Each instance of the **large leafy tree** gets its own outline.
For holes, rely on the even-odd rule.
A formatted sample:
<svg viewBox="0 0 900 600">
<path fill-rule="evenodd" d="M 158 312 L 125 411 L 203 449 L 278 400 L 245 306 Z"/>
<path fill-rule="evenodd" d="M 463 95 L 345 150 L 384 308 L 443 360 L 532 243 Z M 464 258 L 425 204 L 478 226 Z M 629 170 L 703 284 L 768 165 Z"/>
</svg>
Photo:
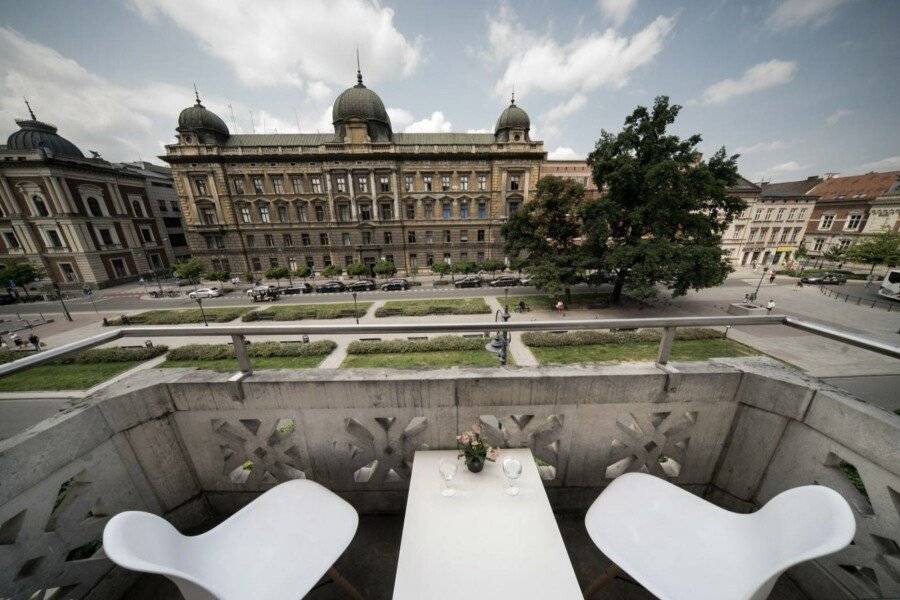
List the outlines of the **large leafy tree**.
<svg viewBox="0 0 900 600">
<path fill-rule="evenodd" d="M 588 256 L 581 247 L 581 223 L 578 216 L 584 202 L 584 187 L 574 181 L 553 176 L 545 176 L 538 181 L 535 196 L 509 217 L 502 229 L 507 255 L 516 259 L 524 258 L 522 268 L 531 278 L 535 286 L 554 295 L 564 294 L 569 298 L 571 286 L 583 281 Z"/>
<path fill-rule="evenodd" d="M 6 261 L 0 268 L 0 280 L 4 286 L 8 286 L 10 281 L 13 285 L 12 290 L 18 295 L 17 287 L 22 287 L 25 291 L 26 297 L 29 297 L 27 286 L 37 280 L 45 276 L 45 272 L 41 266 L 35 265 L 30 262 L 20 260 L 12 259 Z"/>
<path fill-rule="evenodd" d="M 704 162 L 697 148 L 702 136 L 695 134 L 684 140 L 668 131 L 682 107 L 669 103 L 668 97 L 659 96 L 651 109 L 639 105 L 626 120 L 622 130 L 615 134 L 603 131 L 588 159 L 596 185 L 603 193 L 601 199 L 585 204 L 582 211 L 586 250 L 601 269 L 614 275 L 612 302 L 619 302 L 624 288 L 639 298 L 655 295 L 658 285 L 665 285 L 676 297 L 688 291 L 721 284 L 731 269 L 720 247 L 721 237 L 731 220 L 746 207 L 742 200 L 728 195 L 725 190 L 737 180 L 736 156 L 727 156 L 723 147 Z"/>
<path fill-rule="evenodd" d="M 892 265 L 900 263 L 900 232 L 886 229 L 869 238 L 865 239 L 850 247 L 846 254 L 847 258 L 855 262 L 871 264 L 870 275 L 878 265 Z"/>
<path fill-rule="evenodd" d="M 198 284 L 206 271 L 206 266 L 199 258 L 192 258 L 187 260 L 179 262 L 174 265 L 174 272 L 180 279 L 184 279 L 193 284 Z"/>
</svg>

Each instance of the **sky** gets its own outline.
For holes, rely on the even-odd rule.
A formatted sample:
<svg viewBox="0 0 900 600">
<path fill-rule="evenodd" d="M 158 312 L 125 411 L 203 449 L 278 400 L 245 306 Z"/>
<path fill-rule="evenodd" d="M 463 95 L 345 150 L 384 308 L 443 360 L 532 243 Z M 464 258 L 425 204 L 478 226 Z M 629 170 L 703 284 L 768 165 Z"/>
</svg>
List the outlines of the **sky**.
<svg viewBox="0 0 900 600">
<path fill-rule="evenodd" d="M 165 144 L 173 143 L 178 112 L 193 103 L 195 83 L 205 105 L 223 118 L 233 133 L 333 131 L 329 115 L 335 96 L 355 83 L 357 46 L 366 85 L 378 93 L 388 108 L 394 131 L 490 131 L 515 89 L 516 101 L 532 118 L 531 138 L 543 140 L 551 158 L 586 157 L 603 129 L 616 132 L 633 109 L 665 94 L 684 108 L 672 128 L 678 135 L 702 134 L 701 151 L 708 155 L 724 145 L 728 154 L 738 153 L 740 172 L 753 181 L 788 181 L 831 172 L 846 174 L 900 169 L 900 0 L 395 0 L 78 0 L 4 0 L 0 5 L 0 137 L 16 130 L 14 119 L 28 117 L 23 98 L 28 97 L 39 119 L 50 122 L 84 151 L 95 150 L 110 161 L 147 160 L 159 163 Z"/>
</svg>

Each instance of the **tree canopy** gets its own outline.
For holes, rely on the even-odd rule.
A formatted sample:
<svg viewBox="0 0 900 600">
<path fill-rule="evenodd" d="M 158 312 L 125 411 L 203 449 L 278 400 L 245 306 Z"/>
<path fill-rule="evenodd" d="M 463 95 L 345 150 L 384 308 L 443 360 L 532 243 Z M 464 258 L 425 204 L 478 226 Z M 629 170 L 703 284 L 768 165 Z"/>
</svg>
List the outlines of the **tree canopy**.
<svg viewBox="0 0 900 600">
<path fill-rule="evenodd" d="M 384 277 L 389 277 L 395 274 L 397 271 L 396 267 L 392 261 L 385 260 L 381 260 L 374 265 L 373 270 L 377 275 Z"/>
<path fill-rule="evenodd" d="M 900 232 L 885 229 L 875 235 L 860 241 L 849 248 L 846 253 L 846 258 L 853 261 L 872 265 L 871 269 L 873 272 L 876 265 L 894 265 L 900 263 Z"/>
<path fill-rule="evenodd" d="M 206 271 L 206 266 L 199 258 L 192 258 L 187 260 L 179 262 L 174 265 L 174 272 L 180 279 L 184 279 L 194 284 L 198 283 Z"/>
<path fill-rule="evenodd" d="M 351 263 L 347 268 L 347 274 L 353 277 L 361 278 L 369 274 L 369 270 L 368 266 L 361 262 L 357 261 Z"/>
</svg>

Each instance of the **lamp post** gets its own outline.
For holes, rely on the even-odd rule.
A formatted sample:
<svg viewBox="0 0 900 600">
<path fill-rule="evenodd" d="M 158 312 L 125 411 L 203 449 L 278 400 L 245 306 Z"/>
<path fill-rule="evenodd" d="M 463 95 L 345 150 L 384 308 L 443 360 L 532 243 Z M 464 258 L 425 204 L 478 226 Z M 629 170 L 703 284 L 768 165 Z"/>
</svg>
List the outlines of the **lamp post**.
<svg viewBox="0 0 900 600">
<path fill-rule="evenodd" d="M 198 304 L 204 323 L 205 326 L 208 326 L 208 322 L 204 311 L 202 305 L 202 299 L 199 295 L 195 299 L 195 300 Z"/>
<path fill-rule="evenodd" d="M 486 344 L 485 349 L 490 352 L 497 355 L 500 360 L 501 366 L 507 366 L 508 357 L 509 332 L 502 330 L 498 330 L 495 336 Z M 495 322 L 501 320 L 506 323 L 510 317 L 508 310 L 502 310 L 498 309 L 495 313 Z"/>
<path fill-rule="evenodd" d="M 58 296 L 65 316 L 68 321 L 72 323 L 73 319 L 66 305 L 61 291 L 57 282 L 53 281 L 54 290 Z"/>
<path fill-rule="evenodd" d="M 354 313 L 355 319 L 357 326 L 359 323 L 359 317 L 357 303 L 357 292 L 353 291 L 355 292 L 352 292 L 352 296 L 354 304 Z"/>
</svg>

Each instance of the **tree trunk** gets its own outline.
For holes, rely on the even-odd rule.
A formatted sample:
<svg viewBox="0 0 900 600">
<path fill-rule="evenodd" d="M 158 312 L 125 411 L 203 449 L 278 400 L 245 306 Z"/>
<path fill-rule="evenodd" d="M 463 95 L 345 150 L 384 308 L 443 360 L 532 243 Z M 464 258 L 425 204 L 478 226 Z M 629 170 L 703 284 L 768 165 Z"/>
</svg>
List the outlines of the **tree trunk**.
<svg viewBox="0 0 900 600">
<path fill-rule="evenodd" d="M 621 299 L 623 287 L 625 282 L 626 274 L 624 271 L 620 271 L 617 275 L 614 285 L 611 298 L 611 304 L 615 305 L 619 305 L 621 303 Z"/>
</svg>

